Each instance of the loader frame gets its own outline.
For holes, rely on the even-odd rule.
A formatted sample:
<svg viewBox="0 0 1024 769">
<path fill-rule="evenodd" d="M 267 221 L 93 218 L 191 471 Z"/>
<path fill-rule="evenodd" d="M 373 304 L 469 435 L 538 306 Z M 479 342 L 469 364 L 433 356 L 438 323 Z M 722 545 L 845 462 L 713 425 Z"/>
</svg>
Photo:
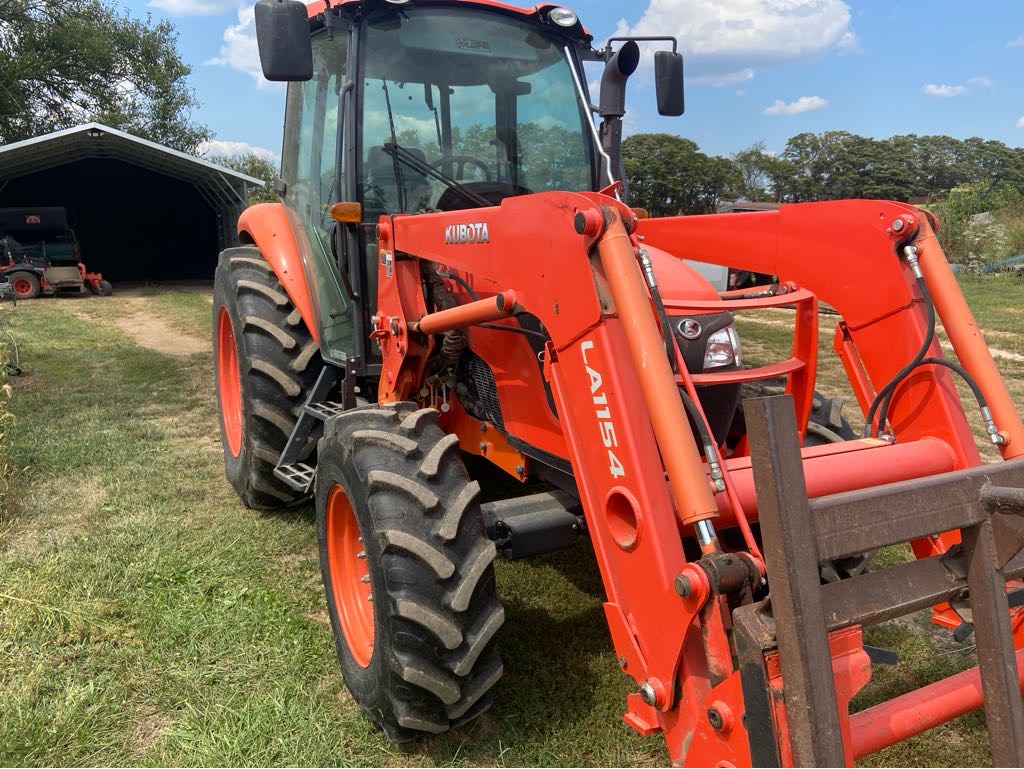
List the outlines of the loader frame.
<svg viewBox="0 0 1024 769">
<path fill-rule="evenodd" d="M 678 257 L 728 264 L 780 276 L 794 292 L 804 288 L 830 302 L 843 316 L 838 346 L 862 403 L 912 356 L 924 339 L 924 311 L 901 250 L 915 245 L 955 350 L 983 389 L 999 426 L 1000 449 L 1007 460 L 1024 454 L 1024 429 L 958 290 L 926 216 L 916 209 L 889 202 L 859 201 L 783 206 L 778 212 L 643 220 L 613 198 L 597 193 L 546 193 L 504 201 L 499 208 L 382 218 L 378 226 L 380 298 L 372 335 L 383 355 L 379 401 L 415 400 L 436 333 L 502 320 L 519 311 L 535 314 L 549 335 L 544 363 L 608 598 L 605 611 L 619 664 L 640 686 L 628 699 L 627 722 L 644 734 L 663 732 L 673 761 L 691 766 L 769 760 L 763 748 L 769 729 L 749 716 L 743 727 L 745 693 L 754 689 L 733 663 L 743 610 L 731 606 L 749 602 L 766 572 L 775 597 L 786 583 L 805 593 L 817 587 L 817 562 L 835 553 L 811 553 L 795 573 L 765 533 L 766 557 L 751 536 L 746 551 L 723 553 L 715 536 L 714 520 L 721 516 L 748 533 L 757 514 L 730 492 L 752 475 L 766 527 L 773 508 L 766 488 L 783 470 L 770 456 L 736 461 L 724 493 L 715 493 L 686 423 L 676 388 L 693 386 L 693 376 L 671 372 L 637 257 L 643 248 L 662 246 Z M 900 443 L 876 439 L 858 442 L 858 478 L 810 456 L 795 459 L 830 490 L 848 492 L 921 475 L 920 459 L 933 473 L 952 472 L 948 484 L 955 490 L 975 482 L 961 471 L 981 463 L 960 399 L 947 370 L 928 367 L 915 372 L 898 391 L 889 418 Z M 829 637 L 817 633 L 817 658 L 802 658 L 778 639 L 789 705 L 790 681 L 820 681 L 824 664 L 835 668 L 835 693 L 815 690 L 816 702 L 829 701 L 840 726 L 819 729 L 771 710 L 772 754 L 785 763 L 841 762 L 898 737 L 864 738 L 868 717 L 852 732 L 845 705 L 870 676 L 858 629 L 869 620 L 854 610 Z M 885 499 L 886 489 L 872 489 L 899 523 L 887 529 L 891 542 L 911 540 L 924 565 L 960 546 L 959 528 L 976 540 L 987 520 L 901 510 Z M 480 298 L 454 310 L 429 313 L 421 288 L 422 260 L 464 276 Z M 1024 645 L 1024 617 L 999 608 L 999 590 L 972 589 L 1003 649 Z M 961 624 L 942 596 L 964 589 L 960 582 L 910 598 L 891 591 L 876 614 L 887 618 L 895 607 L 940 605 L 938 622 Z M 805 321 L 795 340 L 788 389 L 799 397 L 805 392 L 798 379 L 814 362 Z M 488 242 L 451 244 L 444 234 L 452 226 L 487 227 Z M 967 571 L 985 568 L 1005 579 L 986 549 L 967 548 Z M 934 704 L 920 729 L 962 713 L 961 705 Z M 994 756 L 1021 755 L 1015 740 L 993 738 Z M 698 561 L 687 560 L 681 538 L 695 537 L 704 553 Z M 773 423 L 796 441 L 796 410 Z M 762 661 L 776 642 L 752 631 Z M 1019 461 L 1005 465 L 1008 482 L 1021 483 Z M 808 752 L 802 745 L 827 737 L 828 752 Z M 671 309 L 699 310 L 705 303 L 667 301 Z M 868 537 L 855 540 L 866 551 L 880 544 Z M 891 476 L 894 462 L 905 467 L 904 478 Z M 1007 670 L 1012 664 L 1004 653 L 997 663 Z M 832 239 L 836 230 L 851 233 L 843 241 Z M 463 435 L 454 416 L 448 431 Z M 981 678 L 993 681 L 989 662 Z M 649 471 L 664 464 L 665 476 Z M 840 525 L 831 535 L 850 534 Z"/>
</svg>

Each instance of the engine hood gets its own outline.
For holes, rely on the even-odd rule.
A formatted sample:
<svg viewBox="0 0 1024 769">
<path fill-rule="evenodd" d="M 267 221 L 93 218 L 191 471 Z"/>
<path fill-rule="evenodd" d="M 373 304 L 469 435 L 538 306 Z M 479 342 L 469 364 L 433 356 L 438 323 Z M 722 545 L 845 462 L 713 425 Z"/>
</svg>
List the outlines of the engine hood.
<svg viewBox="0 0 1024 769">
<path fill-rule="evenodd" d="M 711 301 L 719 298 L 718 292 L 706 278 L 682 260 L 663 250 L 648 246 L 644 246 L 652 262 L 662 297 L 666 300 L 690 300 Z"/>
</svg>

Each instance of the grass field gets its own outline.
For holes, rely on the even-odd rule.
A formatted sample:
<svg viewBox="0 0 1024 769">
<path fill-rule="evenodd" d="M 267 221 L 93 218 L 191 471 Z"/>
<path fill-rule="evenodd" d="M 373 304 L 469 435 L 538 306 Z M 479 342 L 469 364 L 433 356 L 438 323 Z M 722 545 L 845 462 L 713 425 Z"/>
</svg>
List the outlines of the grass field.
<svg viewBox="0 0 1024 769">
<path fill-rule="evenodd" d="M 499 637 L 507 668 L 491 711 L 473 724 L 444 736 L 402 747 L 391 746 L 365 720 L 347 695 L 337 670 L 319 576 L 311 508 L 264 515 L 241 507 L 224 478 L 212 393 L 208 289 L 148 289 L 108 299 L 42 300 L 1 308 L 17 335 L 26 374 L 14 380 L 15 476 L 0 527 L 0 764 L 55 765 L 107 764 L 372 765 L 660 765 L 667 759 L 661 737 L 640 738 L 620 721 L 630 681 L 619 672 L 604 623 L 600 580 L 587 547 L 526 563 L 498 563 L 497 576 L 508 619 Z M 868 642 L 902 652 L 905 662 L 897 669 L 880 669 L 857 703 L 860 707 L 974 663 L 971 656 L 931 629 L 924 615 L 871 630 Z M 993 277 L 964 284 L 994 347 L 1022 357 L 1000 359 L 1017 403 L 1024 403 L 1024 334 L 1020 284 Z M 987 762 L 983 721 L 976 713 L 871 759 L 875 765 L 975 765 Z M 752 355 L 778 344 L 782 328 L 749 320 L 740 327 Z M 159 349 L 142 348 L 130 334 L 145 320 Z M 839 386 L 838 367 L 823 360 L 821 381 Z"/>
</svg>

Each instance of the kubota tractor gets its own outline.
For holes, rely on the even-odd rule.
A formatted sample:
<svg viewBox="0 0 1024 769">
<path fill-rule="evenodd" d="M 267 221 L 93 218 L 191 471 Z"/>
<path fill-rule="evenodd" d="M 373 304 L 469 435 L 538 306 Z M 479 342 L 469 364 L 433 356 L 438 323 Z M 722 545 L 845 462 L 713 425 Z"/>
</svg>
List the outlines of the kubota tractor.
<svg viewBox="0 0 1024 769">
<path fill-rule="evenodd" d="M 259 0 L 254 10 L 264 76 L 288 83 L 279 203 L 251 206 L 238 221 L 241 245 L 220 255 L 213 311 L 217 391 L 227 475 L 245 504 L 256 509 L 295 505 L 314 496 L 323 580 L 342 674 L 356 702 L 395 741 L 448 730 L 487 710 L 503 670 L 498 648 L 504 618 L 491 561 L 547 553 L 589 537 L 607 592 L 605 612 L 616 658 L 638 689 L 627 699 L 625 722 L 643 734 L 663 733 L 672 762 L 689 765 L 842 765 L 985 704 L 996 763 L 1024 763 L 1024 718 L 1019 688 L 1024 632 L 1019 579 L 1024 572 L 1024 429 L 935 237 L 936 220 L 904 203 L 862 200 L 783 206 L 773 211 L 651 219 L 629 207 L 619 158 L 626 82 L 650 44 L 661 114 L 682 114 L 682 61 L 673 40 L 614 40 L 598 51 L 572 10 L 546 3 L 526 10 L 492 0 Z M 979 667 L 851 715 L 847 705 L 872 672 L 860 628 L 928 607 L 938 623 L 977 642 Z M 812 428 L 821 300 L 838 311 L 834 344 L 867 421 L 864 439 L 842 434 L 842 419 Z M 743 361 L 733 315 L 763 308 L 790 308 L 793 340 L 790 355 L 754 368 Z M 697 271 L 702 264 L 778 276 L 771 288 L 720 293 Z M 879 547 L 910 541 L 919 560 L 864 574 L 864 557 Z M 983 466 L 967 414 L 974 414 L 1005 461 Z M 597 106 L 586 91 L 583 62 L 604 62 Z M 501 501 L 480 504 L 481 481 L 510 491 Z M 934 333 L 941 319 L 958 359 L 945 358 Z M 493 472 L 468 475 L 465 456 L 480 457 Z M 961 403 L 953 378 L 968 382 L 975 402 Z M 780 392 L 741 402 L 741 389 Z"/>
</svg>

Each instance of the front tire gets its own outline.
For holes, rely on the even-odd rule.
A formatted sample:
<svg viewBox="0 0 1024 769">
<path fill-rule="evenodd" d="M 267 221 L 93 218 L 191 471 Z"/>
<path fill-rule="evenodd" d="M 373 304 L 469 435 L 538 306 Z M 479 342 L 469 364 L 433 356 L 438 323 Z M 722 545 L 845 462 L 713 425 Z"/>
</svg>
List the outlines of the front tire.
<svg viewBox="0 0 1024 769">
<path fill-rule="evenodd" d="M 470 481 L 458 450 L 458 439 L 439 428 L 436 411 L 402 403 L 354 409 L 330 420 L 320 443 L 316 485 L 317 529 L 328 610 L 344 680 L 354 699 L 392 741 L 403 741 L 426 733 L 437 734 L 478 716 L 490 707 L 493 687 L 504 670 L 493 639 L 505 616 L 497 597 L 493 569 L 496 547 L 486 536 L 477 496 L 480 486 Z"/>
<path fill-rule="evenodd" d="M 218 408 L 227 477 L 245 505 L 255 509 L 272 509 L 295 505 L 309 498 L 274 477 L 273 470 L 323 365 L 317 345 L 288 296 L 258 249 L 250 245 L 222 251 L 215 275 L 213 310 L 214 356 Z M 312 435 L 299 458 L 314 465 L 317 434 Z"/>
<path fill-rule="evenodd" d="M 24 300 L 36 298 L 40 294 L 41 288 L 39 279 L 35 274 L 23 271 L 10 273 L 8 277 L 9 282 L 13 288 L 17 300 Z"/>
</svg>

